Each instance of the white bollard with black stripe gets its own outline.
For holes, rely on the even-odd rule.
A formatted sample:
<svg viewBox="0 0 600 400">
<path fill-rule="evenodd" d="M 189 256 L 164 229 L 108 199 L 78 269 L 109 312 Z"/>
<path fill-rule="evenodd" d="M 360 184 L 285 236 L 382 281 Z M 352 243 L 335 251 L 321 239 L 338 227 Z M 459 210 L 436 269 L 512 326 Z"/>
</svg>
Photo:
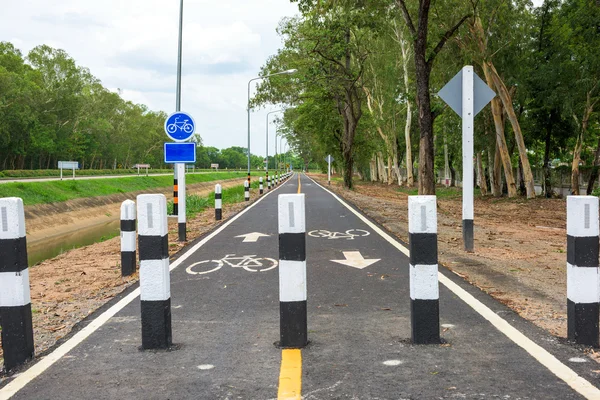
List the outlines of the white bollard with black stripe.
<svg viewBox="0 0 600 400">
<path fill-rule="evenodd" d="M 436 196 L 409 196 L 409 226 L 410 272 L 411 322 L 411 339 L 414 344 L 440 344 L 439 321 L 439 295 L 438 272 L 437 225 Z"/>
<path fill-rule="evenodd" d="M 301 348 L 307 345 L 308 341 L 307 334 L 307 287 L 306 254 L 305 198 L 305 194 L 283 194 L 278 196 L 279 259 L 280 330 L 280 345 L 284 348 Z"/>
<path fill-rule="evenodd" d="M 126 200 L 121 204 L 120 229 L 121 251 L 121 268 L 122 276 L 129 276 L 135 273 L 136 269 L 136 213 L 135 202 L 131 200 Z"/>
<path fill-rule="evenodd" d="M 218 221 L 222 219 L 222 189 L 220 184 L 216 184 L 215 187 L 215 219 Z"/>
<path fill-rule="evenodd" d="M 263 193 L 263 178 L 261 177 L 259 177 L 259 194 L 262 195 Z"/>
<path fill-rule="evenodd" d="M 0 198 L 0 310 L 1 336 L 5 370 L 10 371 L 30 359 L 34 357 L 34 345 L 28 264 L 24 210 L 22 198 Z"/>
<path fill-rule="evenodd" d="M 140 289 L 142 332 L 142 349 L 162 349 L 169 348 L 172 343 L 170 284 L 167 213 L 165 196 L 160 194 L 145 194 L 137 196 L 137 203 L 140 268 Z"/>
<path fill-rule="evenodd" d="M 249 183 L 248 181 L 245 181 L 244 185 L 245 189 L 245 201 L 249 201 L 250 200 Z"/>
<path fill-rule="evenodd" d="M 267 188 L 270 192 L 271 188 L 271 178 L 268 174 L 267 176 Z"/>
<path fill-rule="evenodd" d="M 596 347 L 599 347 L 599 282 L 599 199 L 595 196 L 567 196 L 567 299 L 568 339 L 580 344 Z"/>
</svg>

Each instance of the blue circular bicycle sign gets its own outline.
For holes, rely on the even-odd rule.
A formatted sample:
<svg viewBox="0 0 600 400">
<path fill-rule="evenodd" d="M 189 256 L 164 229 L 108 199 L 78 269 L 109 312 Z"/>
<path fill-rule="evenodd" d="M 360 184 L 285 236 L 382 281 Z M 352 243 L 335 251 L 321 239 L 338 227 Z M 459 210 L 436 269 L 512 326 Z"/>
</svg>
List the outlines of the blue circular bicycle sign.
<svg viewBox="0 0 600 400">
<path fill-rule="evenodd" d="M 182 142 L 188 140 L 193 134 L 195 130 L 195 124 L 193 118 L 189 114 L 182 112 L 175 112 L 168 117 L 165 122 L 164 127 L 166 134 L 173 140 L 177 142 Z"/>
</svg>

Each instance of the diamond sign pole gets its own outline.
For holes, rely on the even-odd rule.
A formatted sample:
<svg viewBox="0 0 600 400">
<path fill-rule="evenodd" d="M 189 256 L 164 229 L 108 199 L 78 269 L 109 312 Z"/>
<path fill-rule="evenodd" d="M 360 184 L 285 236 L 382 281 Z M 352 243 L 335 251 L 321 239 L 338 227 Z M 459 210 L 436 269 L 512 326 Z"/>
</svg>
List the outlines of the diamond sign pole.
<svg viewBox="0 0 600 400">
<path fill-rule="evenodd" d="M 474 169 L 473 162 L 473 145 L 474 117 L 497 95 L 474 72 L 472 66 L 466 66 L 442 88 L 438 94 L 462 119 L 462 158 L 463 162 L 462 189 L 463 208 L 462 212 L 463 224 L 463 239 L 465 252 L 474 252 L 474 225 L 473 200 L 474 192 L 473 173 Z"/>
</svg>

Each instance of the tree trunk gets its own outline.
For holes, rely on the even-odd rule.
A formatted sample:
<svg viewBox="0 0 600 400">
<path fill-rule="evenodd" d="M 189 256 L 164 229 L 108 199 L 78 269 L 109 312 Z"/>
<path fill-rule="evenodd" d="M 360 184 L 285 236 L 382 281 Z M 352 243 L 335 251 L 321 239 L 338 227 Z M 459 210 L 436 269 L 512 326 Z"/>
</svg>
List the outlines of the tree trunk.
<svg viewBox="0 0 600 400">
<path fill-rule="evenodd" d="M 543 173 L 544 177 L 544 183 L 543 188 L 545 198 L 551 198 L 553 194 L 551 179 L 550 156 L 550 146 L 552 125 L 551 123 L 547 125 L 546 130 L 545 144 L 544 159 Z"/>
<path fill-rule="evenodd" d="M 596 151 L 595 152 L 594 160 L 593 162 L 593 166 L 588 183 L 586 194 L 591 195 L 593 191 L 595 183 L 598 177 L 598 173 L 600 164 L 600 137 L 599 137 Z"/>
<path fill-rule="evenodd" d="M 456 185 L 456 171 L 453 166 L 453 158 L 450 154 L 449 156 L 449 160 L 450 178 L 450 187 L 455 187 Z"/>
<path fill-rule="evenodd" d="M 572 167 L 571 176 L 571 195 L 580 195 L 579 186 L 580 188 L 579 179 L 579 168 L 580 158 L 582 147 L 582 141 L 583 131 L 581 131 L 577 138 L 576 144 L 573 155 Z"/>
<path fill-rule="evenodd" d="M 571 181 L 572 195 L 579 195 L 579 163 L 581 159 L 581 154 L 584 137 L 588 127 L 590 117 L 593 112 L 595 104 L 598 100 L 592 102 L 592 94 L 600 82 L 587 93 L 586 99 L 586 103 L 583 114 L 583 117 L 580 124 L 575 115 L 573 115 L 574 119 L 579 123 L 580 130 L 574 152 L 572 167 Z"/>
<path fill-rule="evenodd" d="M 510 157 L 508 150 L 504 133 L 504 122 L 502 116 L 502 105 L 498 97 L 491 100 L 491 107 L 496 133 L 496 143 L 497 141 L 496 153 L 500 153 L 501 158 L 505 173 L 505 177 L 508 193 L 508 197 L 511 198 L 516 196 L 516 187 L 512 170 L 512 166 Z M 488 86 L 494 86 L 489 69 L 486 63 L 483 63 L 482 65 Z"/>
<path fill-rule="evenodd" d="M 408 187 L 412 187 L 414 184 L 413 167 L 413 162 L 411 146 L 412 105 L 409 94 L 409 73 L 408 68 L 410 57 L 409 43 L 405 38 L 404 33 L 401 29 L 397 28 L 394 22 L 396 38 L 401 47 L 403 72 L 406 107 L 406 117 L 404 133 L 406 149 L 406 161 L 407 179 L 406 183 Z"/>
<path fill-rule="evenodd" d="M 377 159 L 375 154 L 374 153 L 369 163 L 370 165 L 370 178 L 371 182 L 375 182 L 378 180 L 377 173 Z"/>
<path fill-rule="evenodd" d="M 526 189 L 524 179 L 524 173 L 522 164 L 521 160 L 519 160 L 518 166 L 518 170 L 519 190 L 519 194 L 521 195 L 525 195 L 526 193 Z"/>
<path fill-rule="evenodd" d="M 388 180 L 387 173 L 383 159 L 383 157 L 382 152 L 378 152 L 377 155 L 377 161 L 379 180 L 383 183 L 387 183 Z"/>
<path fill-rule="evenodd" d="M 502 162 L 500 152 L 498 148 L 498 144 L 496 142 L 488 147 L 488 165 L 490 181 L 491 192 L 494 197 L 502 197 L 502 178 L 501 174 L 502 170 Z M 492 147 L 494 150 L 490 151 Z"/>
<path fill-rule="evenodd" d="M 482 196 L 487 196 L 487 184 L 483 167 L 482 158 L 481 152 L 477 152 L 477 163 L 478 175 L 480 191 Z"/>
<path fill-rule="evenodd" d="M 491 76 L 500 97 L 503 103 L 505 112 L 506 112 L 515 134 L 515 139 L 518 147 L 520 159 L 523 167 L 523 172 L 527 195 L 527 199 L 535 198 L 535 191 L 533 175 L 530 166 L 524 141 L 519 122 L 513 108 L 511 96 L 503 82 L 500 78 L 492 62 L 487 61 Z"/>
</svg>

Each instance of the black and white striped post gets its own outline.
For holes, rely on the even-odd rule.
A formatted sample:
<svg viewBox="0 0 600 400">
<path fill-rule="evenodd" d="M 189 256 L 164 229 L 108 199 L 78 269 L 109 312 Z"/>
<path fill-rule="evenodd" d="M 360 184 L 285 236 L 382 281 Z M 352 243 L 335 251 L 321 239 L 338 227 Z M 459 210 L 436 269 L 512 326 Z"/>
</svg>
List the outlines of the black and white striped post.
<svg viewBox="0 0 600 400">
<path fill-rule="evenodd" d="M 270 192 L 271 188 L 271 177 L 267 175 L 267 188 Z"/>
<path fill-rule="evenodd" d="M 262 195 L 263 193 L 263 178 L 261 177 L 259 177 L 259 194 Z"/>
<path fill-rule="evenodd" d="M 245 201 L 249 201 L 250 200 L 249 183 L 250 182 L 246 181 L 244 182 L 245 192 Z"/>
<path fill-rule="evenodd" d="M 599 347 L 599 275 L 599 199 L 595 196 L 567 196 L 567 303 L 568 339 L 580 344 Z"/>
<path fill-rule="evenodd" d="M 216 184 L 215 187 L 215 218 L 217 221 L 222 220 L 222 189 L 220 184 Z"/>
<path fill-rule="evenodd" d="M 284 348 L 301 348 L 307 345 L 308 341 L 307 334 L 307 294 L 306 251 L 305 202 L 305 194 L 283 194 L 278 196 L 279 259 L 280 330 L 280 345 Z"/>
<path fill-rule="evenodd" d="M 122 276 L 131 276 L 136 270 L 136 209 L 135 202 L 131 200 L 126 200 L 121 204 L 120 229 L 121 251 L 121 268 Z"/>
<path fill-rule="evenodd" d="M 433 344 L 440 343 L 439 322 L 439 295 L 438 272 L 437 225 L 436 196 L 409 196 L 409 227 L 410 273 L 411 323 L 411 339 L 414 344 Z"/>
<path fill-rule="evenodd" d="M 139 237 L 141 321 L 142 325 L 142 349 L 164 349 L 170 347 L 172 342 L 170 283 L 168 240 L 168 230 L 166 204 L 166 197 L 161 194 L 145 194 L 137 196 L 138 229 Z"/>
<path fill-rule="evenodd" d="M 22 198 L 0 198 L 0 308 L 1 336 L 5 370 L 9 371 L 34 357 L 34 345 L 28 264 L 24 210 Z"/>
</svg>

